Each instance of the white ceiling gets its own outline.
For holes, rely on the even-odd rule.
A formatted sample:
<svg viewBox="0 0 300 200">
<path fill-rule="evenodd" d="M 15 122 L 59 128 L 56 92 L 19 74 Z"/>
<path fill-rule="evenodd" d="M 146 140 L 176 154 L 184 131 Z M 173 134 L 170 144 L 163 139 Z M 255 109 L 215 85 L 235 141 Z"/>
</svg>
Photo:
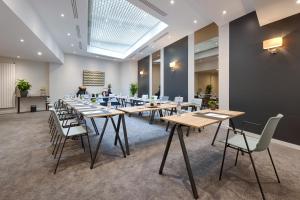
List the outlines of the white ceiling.
<svg viewBox="0 0 300 200">
<path fill-rule="evenodd" d="M 22 59 L 26 59 L 39 61 L 56 62 L 60 62 L 56 57 L 36 35 L 32 32 L 30 28 L 25 25 L 5 3 L 1 0 L 0 3 L 0 25 L 1 29 L 0 40 L 0 56 L 12 58 L 17 58 L 18 55 Z M 42 52 L 43 56 L 38 56 L 37 53 L 38 51 Z M 24 41 L 22 44 L 19 39 L 23 39 Z"/>
<path fill-rule="evenodd" d="M 277 12 L 280 19 L 299 12 L 300 5 L 295 5 L 295 0 L 175 0 L 175 4 L 171 5 L 169 0 L 127 0 L 130 2 L 169 25 L 167 29 L 131 54 L 127 59 L 138 59 L 150 54 L 203 27 L 213 22 L 222 25 L 242 16 L 256 9 L 261 24 L 267 23 L 277 19 Z M 76 0 L 78 15 L 78 19 L 74 19 L 71 2 L 73 0 L 22 0 L 30 4 L 40 17 L 58 45 L 64 53 L 77 54 L 84 56 L 89 56 L 115 60 L 107 57 L 94 55 L 87 53 L 88 23 L 88 0 Z M 18 54 L 22 58 L 34 60 L 40 60 L 50 62 L 58 62 L 53 54 L 35 34 L 17 18 L 17 16 L 0 0 L 0 24 L 1 28 L 0 45 L 0 56 L 16 57 Z M 160 10 L 158 12 L 147 6 L 150 3 Z M 77 37 L 76 24 L 80 29 L 80 33 L 81 37 Z M 19 41 L 21 37 L 25 38 L 25 43 L 21 45 Z M 44 56 L 37 56 L 36 51 L 42 51 Z M 222 14 L 223 10 L 227 11 L 226 15 Z M 79 48 L 79 41 L 82 45 L 82 49 Z M 65 17 L 60 17 L 61 13 L 64 13 Z M 167 16 L 162 16 L 162 11 Z M 197 24 L 192 22 L 197 19 Z M 71 32 L 71 36 L 66 35 Z M 71 44 L 75 45 L 72 48 Z M 158 40 L 162 36 L 162 38 Z"/>
<path fill-rule="evenodd" d="M 254 3 L 259 21 L 261 27 L 262 26 L 271 23 L 298 13 L 300 12 L 300 4 L 296 4 L 296 0 L 254 0 Z"/>
</svg>

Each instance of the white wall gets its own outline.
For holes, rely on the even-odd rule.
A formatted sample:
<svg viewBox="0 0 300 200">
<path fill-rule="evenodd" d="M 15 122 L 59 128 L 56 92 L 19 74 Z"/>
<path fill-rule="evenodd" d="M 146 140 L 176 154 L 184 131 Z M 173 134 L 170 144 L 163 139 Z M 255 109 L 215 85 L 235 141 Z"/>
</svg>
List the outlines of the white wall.
<svg viewBox="0 0 300 200">
<path fill-rule="evenodd" d="M 46 88 L 47 92 L 48 91 L 49 85 L 49 64 L 44 62 L 40 62 L 18 59 L 12 59 L 4 57 L 0 57 L 0 62 L 5 63 L 14 63 L 15 61 L 15 77 L 17 82 L 17 79 L 24 79 L 28 81 L 29 81 L 32 86 L 31 90 L 29 90 L 29 95 L 35 96 L 39 96 L 41 94 L 40 91 L 41 88 Z M 45 109 L 45 104 L 43 99 L 36 98 L 32 99 L 22 99 L 21 104 L 21 112 L 29 111 L 31 105 L 36 105 L 38 110 L 39 109 Z M 16 112 L 15 108 L 11 109 L 0 110 L 0 113 L 7 113 Z"/>
<path fill-rule="evenodd" d="M 194 45 L 195 41 L 194 37 L 194 33 L 188 35 L 188 101 L 190 101 L 194 98 L 195 84 L 195 79 L 194 75 L 195 71 L 195 63 L 194 56 L 195 56 L 194 52 L 195 50 Z"/>
<path fill-rule="evenodd" d="M 11 63 L 15 62 L 16 68 L 16 80 L 19 79 L 24 79 L 28 81 L 29 81 L 32 86 L 31 90 L 29 91 L 29 95 L 37 96 L 40 95 L 40 89 L 45 87 L 48 92 L 49 84 L 49 64 L 44 62 L 28 61 L 30 60 L 15 59 L 13 60 L 9 58 L 1 57 L 0 58 L 0 62 L 5 63 Z"/>
<path fill-rule="evenodd" d="M 229 109 L 229 24 L 226 24 L 222 26 L 219 26 L 219 104 L 221 109 Z"/>
<path fill-rule="evenodd" d="M 131 82 L 132 83 L 137 83 L 137 76 L 138 72 L 137 61 L 129 61 L 121 63 L 120 64 L 120 85 L 120 93 L 123 95 L 128 95 L 130 94 L 129 90 Z"/>
<path fill-rule="evenodd" d="M 99 59 L 95 58 L 73 55 L 65 54 L 65 61 L 63 65 L 57 64 L 49 64 L 50 95 L 52 100 L 64 97 L 64 95 L 69 94 L 74 94 L 78 91 L 78 87 L 82 85 L 83 70 L 89 70 L 100 71 L 105 72 L 105 87 L 87 87 L 87 91 L 90 93 L 101 93 L 105 89 L 110 82 L 112 86 L 112 92 L 117 94 L 120 93 L 120 78 L 121 74 L 120 67 L 120 63 L 113 61 Z M 125 75 L 129 74 L 126 71 Z"/>
</svg>

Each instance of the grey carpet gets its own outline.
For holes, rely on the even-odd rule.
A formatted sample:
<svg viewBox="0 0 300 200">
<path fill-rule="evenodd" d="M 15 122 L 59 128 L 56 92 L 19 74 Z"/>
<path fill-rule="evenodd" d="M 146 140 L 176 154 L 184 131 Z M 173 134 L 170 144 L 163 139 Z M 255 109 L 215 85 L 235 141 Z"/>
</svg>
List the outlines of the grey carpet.
<svg viewBox="0 0 300 200">
<path fill-rule="evenodd" d="M 126 117 L 131 153 L 127 158 L 123 158 L 120 148 L 113 145 L 114 133 L 110 122 L 93 171 L 89 169 L 90 162 L 88 152 L 84 153 L 78 140 L 70 140 L 64 153 L 61 164 L 56 175 L 52 175 L 56 162 L 51 155 L 52 147 L 49 142 L 48 112 L 39 112 L 37 113 L 15 114 L 0 115 L 0 199 L 5 200 L 14 200 L 18 199 L 27 200 L 54 200 L 58 199 L 71 200 L 91 200 L 95 199 L 108 200 L 147 200 L 162 199 L 166 200 L 187 199 L 193 199 L 189 182 L 177 135 L 175 135 L 170 149 L 170 153 L 166 163 L 163 177 L 158 172 L 168 134 L 164 131 L 165 125 L 158 121 L 153 125 L 149 125 L 146 118 L 134 117 Z M 218 141 L 214 148 L 210 144 L 216 127 L 210 126 L 200 133 L 196 131 L 191 133 L 185 140 L 199 195 L 199 199 L 262 199 L 259 190 L 248 155 L 240 156 L 237 167 L 234 167 L 235 151 L 229 150 L 225 163 L 224 173 L 222 181 L 218 181 L 219 170 L 222 158 L 223 144 Z M 298 151 L 276 144 L 272 144 L 271 149 L 282 184 L 278 184 L 266 151 L 254 155 L 255 161 L 267 199 L 282 199 L 291 200 L 300 199 L 300 155 Z M 93 151 L 95 148 L 97 137 L 91 135 Z M 98 118 L 97 123 L 100 130 L 103 121 Z M 218 138 L 224 137 L 224 131 Z"/>
</svg>

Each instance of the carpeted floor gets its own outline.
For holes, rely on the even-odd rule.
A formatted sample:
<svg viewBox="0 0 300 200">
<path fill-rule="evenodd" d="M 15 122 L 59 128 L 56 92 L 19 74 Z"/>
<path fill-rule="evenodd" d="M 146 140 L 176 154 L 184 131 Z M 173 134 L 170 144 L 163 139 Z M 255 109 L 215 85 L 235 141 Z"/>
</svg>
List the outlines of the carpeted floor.
<svg viewBox="0 0 300 200">
<path fill-rule="evenodd" d="M 37 113 L 15 114 L 0 115 L 0 200 L 78 200 L 94 200 L 154 200 L 158 199 L 171 200 L 193 199 L 189 182 L 177 135 L 175 135 L 165 167 L 163 177 L 158 172 L 168 134 L 164 131 L 165 125 L 158 121 L 153 125 L 149 125 L 148 120 L 135 117 L 126 118 L 127 127 L 131 151 L 131 155 L 126 158 L 122 157 L 121 150 L 113 145 L 114 133 L 110 122 L 93 171 L 89 169 L 90 159 L 88 153 L 84 153 L 78 140 L 74 140 L 69 142 L 56 175 L 52 175 L 56 162 L 51 155 L 52 147 L 50 143 L 49 129 L 47 123 L 49 112 L 39 112 Z M 199 199 L 262 199 L 259 190 L 248 155 L 240 156 L 237 167 L 234 167 L 235 151 L 230 149 L 226 158 L 222 182 L 218 180 L 219 171 L 223 152 L 223 144 L 219 142 L 214 147 L 210 145 L 216 127 L 210 126 L 200 133 L 192 132 L 185 140 L 199 195 Z M 300 199 L 300 156 L 299 151 L 276 144 L 272 144 L 270 148 L 282 183 L 278 184 L 270 161 L 267 152 L 254 154 L 254 158 L 267 199 L 278 199 L 293 200 Z M 94 151 L 97 137 L 91 134 L 92 146 Z M 103 123 L 100 119 L 96 121 L 100 130 Z M 224 133 L 220 133 L 218 140 L 224 137 Z"/>
</svg>

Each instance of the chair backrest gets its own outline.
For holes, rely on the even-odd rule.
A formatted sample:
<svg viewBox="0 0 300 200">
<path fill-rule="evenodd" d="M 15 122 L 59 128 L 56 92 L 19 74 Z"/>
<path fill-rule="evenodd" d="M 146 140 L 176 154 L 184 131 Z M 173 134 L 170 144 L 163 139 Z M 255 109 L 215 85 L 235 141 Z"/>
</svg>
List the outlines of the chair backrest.
<svg viewBox="0 0 300 200">
<path fill-rule="evenodd" d="M 148 95 L 142 95 L 142 99 L 148 99 Z"/>
<path fill-rule="evenodd" d="M 157 100 L 158 98 L 158 96 L 152 96 L 153 98 L 153 100 Z"/>
<path fill-rule="evenodd" d="M 195 106 L 200 108 L 201 110 L 202 104 L 202 99 L 200 98 L 195 98 L 190 101 L 195 105 Z"/>
<path fill-rule="evenodd" d="M 183 97 L 177 96 L 179 97 L 175 97 L 174 99 L 174 102 L 179 103 L 177 102 L 182 103 L 183 101 Z"/>
<path fill-rule="evenodd" d="M 266 124 L 263 130 L 259 140 L 254 151 L 263 151 L 267 149 L 275 132 L 275 131 L 280 120 L 283 116 L 282 114 L 278 114 L 277 116 L 273 117 L 270 118 Z"/>
<path fill-rule="evenodd" d="M 169 100 L 169 96 L 161 96 L 160 99 L 162 101 L 168 101 Z"/>
</svg>

